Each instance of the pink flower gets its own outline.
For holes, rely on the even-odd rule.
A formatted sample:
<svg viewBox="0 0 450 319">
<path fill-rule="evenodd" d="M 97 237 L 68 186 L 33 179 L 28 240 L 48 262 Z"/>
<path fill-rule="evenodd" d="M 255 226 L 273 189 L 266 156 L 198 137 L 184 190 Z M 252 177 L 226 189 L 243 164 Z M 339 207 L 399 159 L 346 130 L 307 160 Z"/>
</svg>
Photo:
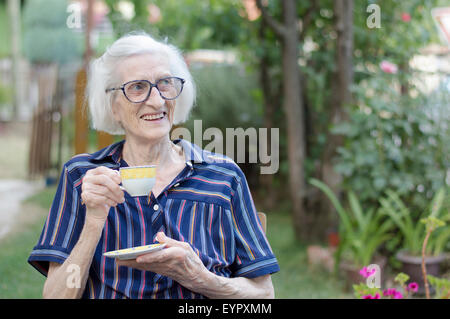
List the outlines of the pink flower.
<svg viewBox="0 0 450 319">
<path fill-rule="evenodd" d="M 400 291 L 396 291 L 394 295 L 393 296 L 394 299 L 403 299 L 403 295 Z"/>
<path fill-rule="evenodd" d="M 388 296 L 392 295 L 392 292 L 390 288 L 388 289 L 383 290 L 383 296 Z"/>
<path fill-rule="evenodd" d="M 405 22 L 409 22 L 411 21 L 411 17 L 409 13 L 403 12 L 401 16 L 402 21 Z"/>
<path fill-rule="evenodd" d="M 361 276 L 364 276 L 362 277 L 367 278 L 366 273 L 367 275 L 367 267 L 363 267 L 359 272 Z"/>
<path fill-rule="evenodd" d="M 383 296 L 391 296 L 391 298 L 398 299 L 403 299 L 403 294 L 399 291 L 394 288 L 390 288 L 383 291 Z"/>
<path fill-rule="evenodd" d="M 364 295 L 363 294 L 362 299 L 380 299 L 380 297 L 379 293 L 377 293 L 373 296 L 369 294 L 368 295 Z"/>
<path fill-rule="evenodd" d="M 367 278 L 374 274 L 375 274 L 376 270 L 375 268 L 374 268 L 370 270 L 367 267 L 363 267 L 359 272 L 361 276 L 364 276 L 362 277 Z"/>
<path fill-rule="evenodd" d="M 396 74 L 398 70 L 398 69 L 397 65 L 388 61 L 385 60 L 380 63 L 380 67 L 383 72 L 390 74 Z"/>
<path fill-rule="evenodd" d="M 412 283 L 408 284 L 407 290 L 409 291 L 416 292 L 418 291 L 418 284 L 415 282 L 410 282 Z"/>
</svg>

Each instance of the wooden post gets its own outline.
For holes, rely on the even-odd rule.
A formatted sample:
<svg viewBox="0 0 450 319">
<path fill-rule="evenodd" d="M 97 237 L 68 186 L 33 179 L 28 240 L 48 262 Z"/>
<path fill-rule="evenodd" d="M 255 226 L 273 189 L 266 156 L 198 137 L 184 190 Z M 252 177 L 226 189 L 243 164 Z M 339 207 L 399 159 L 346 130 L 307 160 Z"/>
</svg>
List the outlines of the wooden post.
<svg viewBox="0 0 450 319">
<path fill-rule="evenodd" d="M 75 95 L 75 154 L 86 153 L 87 151 L 88 133 L 89 129 L 88 126 L 88 122 L 84 106 L 84 95 L 86 84 L 86 71 L 82 68 L 78 73 L 76 78 Z"/>
<path fill-rule="evenodd" d="M 34 70 L 38 88 L 38 103 L 37 108 L 33 111 L 32 132 L 31 131 L 29 158 L 29 177 L 32 178 L 42 175 L 46 175 L 51 167 L 52 126 L 53 126 L 52 116 L 53 110 L 53 100 L 55 96 L 56 85 L 58 76 L 58 70 L 56 65 L 35 65 Z"/>
<path fill-rule="evenodd" d="M 89 127 L 87 113 L 87 105 L 85 105 L 85 96 L 84 94 L 87 82 L 86 73 L 85 69 L 81 69 L 77 74 L 75 90 L 76 95 L 75 100 L 75 154 L 79 154 L 88 152 L 88 143 Z M 97 131 L 97 149 L 103 148 L 113 143 L 113 136 L 105 132 Z"/>
<path fill-rule="evenodd" d="M 109 134 L 105 132 L 98 131 L 97 134 L 97 145 L 98 149 L 101 149 L 113 143 L 114 140 L 112 135 Z"/>
</svg>

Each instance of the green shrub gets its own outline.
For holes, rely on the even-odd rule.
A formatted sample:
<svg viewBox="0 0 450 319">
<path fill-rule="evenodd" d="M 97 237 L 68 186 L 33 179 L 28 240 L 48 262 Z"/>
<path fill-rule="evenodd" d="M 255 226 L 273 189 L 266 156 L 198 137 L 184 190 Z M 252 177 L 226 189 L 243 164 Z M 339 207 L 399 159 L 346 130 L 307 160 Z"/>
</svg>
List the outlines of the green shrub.
<svg viewBox="0 0 450 319">
<path fill-rule="evenodd" d="M 81 36 L 77 36 L 72 30 L 67 27 L 66 22 L 69 13 L 66 12 L 67 8 L 67 1 L 55 0 L 34 0 L 32 1 L 27 1 L 23 12 L 24 30 L 23 51 L 26 57 L 35 63 L 48 63 L 52 62 L 65 63 L 81 56 Z"/>
<path fill-rule="evenodd" d="M 193 120 L 200 119 L 203 121 L 203 129 L 210 127 L 215 127 L 220 129 L 225 136 L 225 128 L 248 127 L 257 127 L 261 125 L 262 121 L 262 108 L 261 103 L 257 103 L 258 93 L 258 80 L 254 75 L 246 73 L 245 69 L 241 66 L 219 65 L 215 65 L 197 68 L 193 68 L 192 72 L 197 88 L 197 101 L 186 127 L 193 129 Z"/>
<path fill-rule="evenodd" d="M 432 255 L 436 256 L 440 254 L 446 249 L 446 245 L 450 240 L 450 226 L 445 224 L 450 218 L 450 211 L 446 205 L 445 200 L 447 192 L 445 188 L 441 188 L 434 196 L 426 209 L 417 216 L 408 207 L 395 192 L 388 190 L 385 197 L 380 199 L 381 206 L 380 211 L 380 215 L 387 215 L 395 224 L 398 229 L 397 235 L 401 238 L 402 248 L 406 250 L 410 255 L 421 256 L 423 241 L 427 231 L 427 226 L 423 221 L 428 214 L 434 219 L 439 218 L 442 227 L 434 231 L 435 233 L 429 239 L 426 251 L 427 255 Z"/>
<path fill-rule="evenodd" d="M 340 241 L 336 256 L 336 267 L 340 264 L 341 258 L 360 268 L 370 264 L 373 260 L 382 244 L 393 237 L 390 233 L 393 228 L 394 223 L 386 218 L 372 207 L 364 211 L 360 202 L 354 192 L 350 191 L 348 194 L 348 203 L 346 207 L 342 205 L 334 193 L 325 183 L 313 178 L 308 182 L 325 193 L 329 200 L 331 201 L 339 216 L 340 222 L 339 235 Z"/>
<path fill-rule="evenodd" d="M 418 211 L 424 210 L 428 202 L 438 189 L 445 185 L 450 165 L 450 136 L 449 97 L 442 88 L 429 96 L 419 95 L 414 98 L 399 95 L 397 83 L 394 79 L 381 76 L 374 76 L 355 90 L 358 107 L 349 112 L 349 121 L 334 127 L 333 132 L 345 136 L 345 145 L 338 150 L 339 154 L 335 168 L 343 175 L 345 187 L 357 193 L 362 201 L 370 205 L 377 204 L 386 189 L 392 189 L 407 202 L 408 206 Z"/>
</svg>

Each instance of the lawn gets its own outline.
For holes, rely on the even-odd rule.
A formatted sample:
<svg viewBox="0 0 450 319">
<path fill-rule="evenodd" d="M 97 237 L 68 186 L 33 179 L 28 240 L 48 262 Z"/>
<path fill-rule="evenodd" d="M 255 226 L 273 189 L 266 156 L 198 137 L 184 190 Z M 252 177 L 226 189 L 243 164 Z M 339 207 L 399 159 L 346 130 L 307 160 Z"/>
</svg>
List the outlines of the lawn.
<svg viewBox="0 0 450 319">
<path fill-rule="evenodd" d="M 343 283 L 337 280 L 327 273 L 320 270 L 308 269 L 306 251 L 306 246 L 295 242 L 289 215 L 282 212 L 268 213 L 267 236 L 278 259 L 281 271 L 272 276 L 276 298 L 351 298 L 350 294 L 344 292 Z M 43 226 L 48 209 L 51 203 L 55 188 L 48 188 L 33 196 L 23 203 L 24 208 L 21 219 L 23 220 L 10 236 L 0 242 L 0 298 L 41 298 L 41 293 L 44 281 L 44 277 L 27 263 L 28 255 L 37 241 Z"/>
<path fill-rule="evenodd" d="M 22 206 L 23 209 L 19 217 L 20 222 L 18 222 L 10 234 L 0 241 L 0 298 L 41 298 L 41 293 L 45 278 L 31 266 L 26 262 L 29 254 L 39 238 L 55 189 L 56 188 L 48 188 L 25 201 Z"/>
<path fill-rule="evenodd" d="M 267 236 L 273 250 L 278 260 L 281 271 L 271 276 L 274 285 L 276 298 L 297 298 L 312 299 L 345 298 L 352 298 L 351 294 L 344 291 L 344 283 L 322 269 L 309 269 L 307 261 L 306 245 L 297 242 L 294 237 L 293 229 L 291 225 L 291 217 L 286 213 L 278 212 L 273 214 L 268 213 L 267 230 Z"/>
</svg>

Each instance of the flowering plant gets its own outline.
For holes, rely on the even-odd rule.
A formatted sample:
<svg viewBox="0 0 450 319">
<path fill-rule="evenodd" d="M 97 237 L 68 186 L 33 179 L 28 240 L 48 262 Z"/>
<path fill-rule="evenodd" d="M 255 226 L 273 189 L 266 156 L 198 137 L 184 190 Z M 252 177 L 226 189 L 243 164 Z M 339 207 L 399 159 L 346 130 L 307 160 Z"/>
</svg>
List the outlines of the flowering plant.
<svg viewBox="0 0 450 319">
<path fill-rule="evenodd" d="M 430 275 L 427 275 L 429 281 L 432 286 L 436 289 L 436 293 L 435 298 L 438 299 L 450 299 L 450 280 L 448 279 L 442 278 L 438 278 L 434 276 Z"/>
<path fill-rule="evenodd" d="M 397 65 L 388 61 L 384 60 L 380 63 L 380 67 L 383 72 L 390 74 L 396 74 L 398 70 L 398 69 Z"/>
<path fill-rule="evenodd" d="M 405 283 L 409 280 L 409 276 L 403 273 L 399 273 L 396 277 L 394 281 L 399 284 L 402 290 L 394 288 L 390 288 L 383 290 L 380 288 L 373 287 L 373 289 L 364 283 L 361 283 L 357 285 L 353 285 L 355 297 L 359 299 L 380 299 L 384 298 L 395 299 L 406 299 L 412 294 L 418 292 L 418 284 L 415 282 Z M 376 269 L 369 270 L 367 267 L 363 267 L 360 271 L 360 273 L 364 278 L 368 278 L 376 273 Z"/>
<path fill-rule="evenodd" d="M 401 14 L 401 18 L 403 22 L 410 22 L 411 20 L 411 15 L 408 13 L 406 12 L 404 12 Z"/>
<path fill-rule="evenodd" d="M 386 196 L 380 199 L 381 208 L 380 213 L 389 217 L 395 224 L 398 228 L 403 242 L 403 249 L 413 256 L 420 256 L 422 251 L 423 239 L 430 228 L 433 230 L 442 226 L 442 230 L 435 236 L 427 239 L 426 256 L 436 256 L 442 253 L 450 237 L 450 227 L 444 227 L 447 220 L 450 220 L 450 214 L 448 213 L 444 216 L 440 216 L 445 211 L 444 206 L 444 200 L 446 196 L 446 188 L 440 188 L 436 193 L 431 202 L 428 209 L 425 210 L 418 216 L 421 222 L 417 222 L 417 218 L 413 218 L 414 214 L 400 198 L 396 192 L 389 190 L 386 191 Z M 431 211 L 430 217 L 424 218 L 429 211 Z"/>
<path fill-rule="evenodd" d="M 318 180 L 313 178 L 308 182 L 324 192 L 335 208 L 340 219 L 339 234 L 340 242 L 337 250 L 335 254 L 335 265 L 338 266 L 343 258 L 346 261 L 350 262 L 358 268 L 368 264 L 373 261 L 380 246 L 392 237 L 390 233 L 394 226 L 394 224 L 391 220 L 380 214 L 373 208 L 365 210 L 354 192 L 349 191 L 348 196 L 348 204 L 344 206 L 338 199 L 329 186 Z"/>
</svg>

